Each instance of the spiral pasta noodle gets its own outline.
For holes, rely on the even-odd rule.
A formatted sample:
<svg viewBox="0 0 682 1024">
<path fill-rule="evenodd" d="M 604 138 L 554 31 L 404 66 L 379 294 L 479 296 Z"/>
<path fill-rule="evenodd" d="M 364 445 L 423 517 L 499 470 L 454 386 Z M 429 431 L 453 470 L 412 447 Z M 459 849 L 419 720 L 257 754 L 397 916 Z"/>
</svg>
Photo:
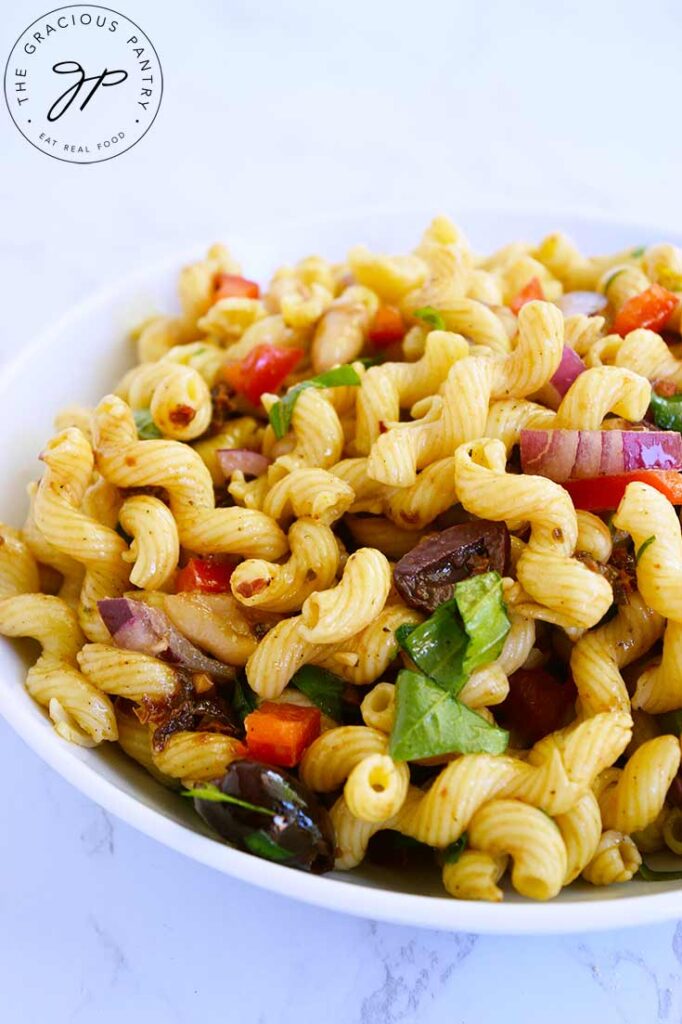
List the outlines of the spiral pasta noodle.
<svg viewBox="0 0 682 1024">
<path fill-rule="evenodd" d="M 88 639 L 99 641 L 107 639 L 109 635 L 100 618 L 96 603 L 102 598 L 120 596 L 127 586 L 129 571 L 123 557 L 128 548 L 125 542 L 113 529 L 88 516 L 81 508 L 94 466 L 93 452 L 85 436 L 75 428 L 70 428 L 50 440 L 42 455 L 46 470 L 36 493 L 33 508 L 36 525 L 48 542 L 64 554 L 73 557 L 85 567 L 85 575 L 79 599 L 79 617 L 81 625 Z"/>
<path fill-rule="evenodd" d="M 151 485 L 167 487 L 170 497 L 170 507 L 176 521 L 180 542 L 192 550 L 210 553 L 238 551 L 256 557 L 279 557 L 286 549 L 286 542 L 277 524 L 268 516 L 260 512 L 244 509 L 215 508 L 213 490 L 210 474 L 196 453 L 174 441 L 138 441 L 129 407 L 113 396 L 100 403 L 97 412 L 97 461 L 103 475 L 118 486 L 126 487 Z"/>
<path fill-rule="evenodd" d="M 544 478 L 513 476 L 505 472 L 505 451 L 502 442 L 492 440 L 461 446 L 456 453 L 456 488 L 465 509 L 484 518 L 506 520 L 510 524 L 531 521 L 531 537 L 516 566 L 517 579 L 535 600 L 560 614 L 575 625 L 589 627 L 599 621 L 611 603 L 611 588 L 605 579 L 591 572 L 572 558 L 577 541 L 577 521 L 575 511 L 569 497 L 561 487 Z"/>
</svg>

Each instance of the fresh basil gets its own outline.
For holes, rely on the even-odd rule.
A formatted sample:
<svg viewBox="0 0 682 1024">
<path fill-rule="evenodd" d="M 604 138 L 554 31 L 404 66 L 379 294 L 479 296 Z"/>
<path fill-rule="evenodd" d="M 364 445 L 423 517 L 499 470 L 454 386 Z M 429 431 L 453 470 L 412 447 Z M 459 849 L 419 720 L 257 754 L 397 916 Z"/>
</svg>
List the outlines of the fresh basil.
<svg viewBox="0 0 682 1024">
<path fill-rule="evenodd" d="M 303 381 L 290 388 L 286 395 L 271 406 L 269 413 L 269 419 L 276 437 L 281 440 L 289 430 L 295 405 L 301 392 L 310 388 L 322 389 L 331 387 L 350 386 L 360 386 L 361 378 L 355 369 L 349 365 L 342 365 L 320 374 L 308 380 Z"/>
<path fill-rule="evenodd" d="M 344 721 L 344 705 L 343 696 L 346 685 L 344 680 L 325 669 L 311 665 L 305 665 L 296 672 L 290 682 L 326 715 L 335 721 L 340 722 Z"/>
<path fill-rule="evenodd" d="M 415 627 L 403 625 L 396 632 L 396 639 L 417 667 L 454 695 L 460 691 L 470 674 L 477 668 L 494 660 L 502 649 L 510 625 L 502 595 L 502 582 L 499 573 L 491 572 L 474 576 L 456 585 L 453 598 L 439 606 L 429 619 Z"/>
<path fill-rule="evenodd" d="M 143 440 L 158 439 L 162 437 L 162 433 L 156 425 L 149 409 L 136 409 L 133 413 L 139 439 Z"/>
<path fill-rule="evenodd" d="M 427 306 L 413 311 L 413 316 L 423 321 L 435 330 L 446 330 L 445 321 L 441 313 L 433 307 Z"/>
<path fill-rule="evenodd" d="M 645 540 L 643 542 L 637 550 L 635 554 L 635 564 L 638 564 L 642 556 L 650 545 L 656 540 L 656 535 L 651 535 Z"/>
<path fill-rule="evenodd" d="M 285 849 L 277 843 L 266 834 L 261 831 L 257 831 L 247 835 L 243 838 L 243 842 L 249 851 L 263 858 L 278 862 L 284 862 L 292 859 L 292 853 Z"/>
<path fill-rule="evenodd" d="M 498 572 L 489 572 L 473 576 L 457 584 L 454 593 L 454 598 L 467 635 L 469 639 L 464 658 L 463 669 L 467 678 L 475 669 L 496 659 L 500 653 L 511 624 L 504 604 L 501 577 Z"/>
<path fill-rule="evenodd" d="M 671 430 L 682 432 L 682 394 L 676 394 L 666 398 L 652 390 L 650 404 L 656 425 L 663 430 Z"/>
<path fill-rule="evenodd" d="M 250 688 L 245 680 L 238 678 L 235 682 L 232 697 L 232 704 L 235 711 L 242 723 L 248 715 L 258 708 L 258 698 L 254 691 Z"/>
<path fill-rule="evenodd" d="M 468 843 L 468 837 L 465 831 L 458 839 L 447 846 L 443 853 L 443 862 L 446 864 L 453 864 L 458 862 Z"/>
<path fill-rule="evenodd" d="M 406 624 L 396 631 L 396 639 L 419 670 L 436 681 L 454 695 L 460 691 L 466 680 L 463 670 L 463 665 L 468 639 L 460 620 L 454 598 L 438 607 L 434 613 L 424 622 L 414 628 Z"/>
<path fill-rule="evenodd" d="M 682 871 L 660 871 L 653 869 L 642 863 L 639 868 L 637 874 L 643 880 L 649 882 L 665 881 L 682 880 Z"/>
<path fill-rule="evenodd" d="M 509 733 L 490 723 L 462 703 L 436 682 L 420 673 L 402 669 L 398 676 L 396 687 L 396 713 L 388 750 L 395 760 L 414 760 L 449 753 L 468 753 L 485 752 L 500 755 L 507 748 Z"/>
<path fill-rule="evenodd" d="M 644 254 L 646 250 L 646 246 L 642 245 L 632 250 L 630 254 L 630 258 L 635 259 L 640 259 Z"/>
<path fill-rule="evenodd" d="M 213 802 L 222 802 L 237 806 L 247 810 L 263 814 L 274 817 L 276 812 L 264 807 L 250 803 L 234 796 L 222 792 L 216 785 L 210 784 L 205 785 L 186 790 L 181 791 L 181 796 Z"/>
</svg>

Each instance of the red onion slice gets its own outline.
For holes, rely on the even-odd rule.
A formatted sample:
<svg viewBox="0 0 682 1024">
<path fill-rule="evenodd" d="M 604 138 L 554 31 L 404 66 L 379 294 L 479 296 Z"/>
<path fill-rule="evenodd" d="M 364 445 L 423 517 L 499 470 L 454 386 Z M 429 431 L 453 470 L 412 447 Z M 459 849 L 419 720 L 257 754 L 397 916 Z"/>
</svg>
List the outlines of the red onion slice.
<svg viewBox="0 0 682 1024">
<path fill-rule="evenodd" d="M 227 479 L 235 471 L 240 471 L 249 476 L 259 477 L 265 473 L 271 463 L 270 459 L 258 452 L 247 449 L 219 449 L 216 454 L 221 469 Z"/>
<path fill-rule="evenodd" d="M 557 482 L 617 474 L 645 469 L 673 470 L 682 468 L 682 435 L 675 431 L 568 430 L 543 430 L 523 429 L 520 438 L 521 464 L 525 473 L 545 476 Z"/>
<path fill-rule="evenodd" d="M 551 408 L 557 409 L 566 393 L 575 380 L 586 368 L 582 360 L 573 349 L 568 346 L 564 346 L 560 364 L 548 383 L 538 393 L 535 397 L 542 401 Z"/>
<path fill-rule="evenodd" d="M 557 304 L 565 317 L 581 314 L 587 316 L 598 314 L 607 306 L 607 298 L 599 293 L 591 291 L 574 291 L 564 294 L 558 299 Z"/>
<path fill-rule="evenodd" d="M 143 603 L 125 598 L 99 600 L 98 606 L 102 619 L 111 634 L 114 644 L 123 649 L 145 653 L 193 672 L 204 672 L 221 679 L 234 679 L 236 672 L 235 668 L 205 655 L 179 632 L 172 624 L 164 612 Z"/>
</svg>

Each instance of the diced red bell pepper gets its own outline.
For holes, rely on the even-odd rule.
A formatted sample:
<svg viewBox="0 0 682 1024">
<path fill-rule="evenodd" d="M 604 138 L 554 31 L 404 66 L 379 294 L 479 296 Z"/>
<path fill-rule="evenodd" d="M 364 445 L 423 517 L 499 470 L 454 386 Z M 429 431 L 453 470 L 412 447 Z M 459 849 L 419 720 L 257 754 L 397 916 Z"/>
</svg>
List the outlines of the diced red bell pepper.
<svg viewBox="0 0 682 1024">
<path fill-rule="evenodd" d="M 269 764 L 285 767 L 292 767 L 299 763 L 306 748 L 319 736 L 321 727 L 321 714 L 319 708 L 266 702 L 245 718 L 246 738 L 249 756 Z"/>
<path fill-rule="evenodd" d="M 234 562 L 221 561 L 211 558 L 191 558 L 185 567 L 180 570 L 176 578 L 176 592 L 193 591 L 198 591 L 206 593 L 223 593 L 230 592 L 230 579 L 235 567 Z"/>
<path fill-rule="evenodd" d="M 577 691 L 572 679 L 562 682 L 545 669 L 520 669 L 509 677 L 509 695 L 499 707 L 499 718 L 514 734 L 514 742 L 530 746 L 549 733 L 563 727 L 577 696 Z"/>
<path fill-rule="evenodd" d="M 268 344 L 263 344 L 253 348 L 241 362 L 223 365 L 221 373 L 224 379 L 237 391 L 243 394 L 255 405 L 259 404 L 262 394 L 269 392 L 275 392 L 303 357 L 305 352 L 301 349 L 280 347 Z"/>
<path fill-rule="evenodd" d="M 544 300 L 544 293 L 539 278 L 533 277 L 518 293 L 510 303 L 510 307 L 513 313 L 518 314 L 520 310 L 527 302 L 535 300 Z"/>
<path fill-rule="evenodd" d="M 633 482 L 641 482 L 647 484 L 663 493 L 673 505 L 682 505 L 682 474 L 676 470 L 641 470 L 628 473 L 584 479 L 566 481 L 563 485 L 570 495 L 576 509 L 588 511 L 603 511 L 616 509 L 624 495 L 626 487 Z"/>
<path fill-rule="evenodd" d="M 224 298 L 248 298 L 255 299 L 259 298 L 260 293 L 260 289 L 257 283 L 238 275 L 220 273 L 216 275 L 214 283 L 214 302 Z"/>
<path fill-rule="evenodd" d="M 616 315 L 613 324 L 613 331 L 623 337 L 637 328 L 647 328 L 657 332 L 662 329 L 678 302 L 678 297 L 658 284 L 653 284 L 651 287 L 626 301 Z"/>
<path fill-rule="evenodd" d="M 369 331 L 369 340 L 376 348 L 384 348 L 401 340 L 405 333 L 405 324 L 399 310 L 393 306 L 383 305 L 378 308 Z"/>
</svg>

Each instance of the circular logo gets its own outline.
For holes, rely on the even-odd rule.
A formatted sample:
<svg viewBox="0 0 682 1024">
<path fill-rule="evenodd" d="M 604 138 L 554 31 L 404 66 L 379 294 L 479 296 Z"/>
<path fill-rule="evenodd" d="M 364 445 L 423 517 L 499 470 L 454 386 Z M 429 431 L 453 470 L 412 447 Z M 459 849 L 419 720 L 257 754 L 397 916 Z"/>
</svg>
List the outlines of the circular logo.
<svg viewBox="0 0 682 1024">
<path fill-rule="evenodd" d="M 10 115 L 22 135 L 36 148 L 54 158 L 73 163 L 96 163 L 120 155 L 136 144 L 150 128 L 158 112 L 162 96 L 163 82 L 160 61 L 152 43 L 143 31 L 127 17 L 109 8 L 88 4 L 77 4 L 56 9 L 37 19 L 21 35 L 12 49 L 5 69 L 4 90 Z"/>
</svg>

